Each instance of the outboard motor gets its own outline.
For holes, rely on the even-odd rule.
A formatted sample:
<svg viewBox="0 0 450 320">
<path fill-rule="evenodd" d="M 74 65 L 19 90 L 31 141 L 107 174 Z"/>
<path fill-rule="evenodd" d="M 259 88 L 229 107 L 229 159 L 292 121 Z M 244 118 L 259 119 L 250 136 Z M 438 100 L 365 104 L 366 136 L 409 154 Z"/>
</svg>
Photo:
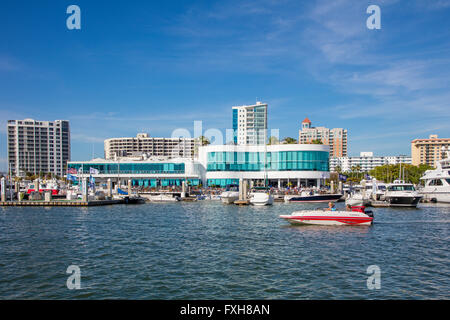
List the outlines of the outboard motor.
<svg viewBox="0 0 450 320">
<path fill-rule="evenodd" d="M 373 219 L 374 216 L 372 211 L 370 210 L 363 212 L 370 217 L 372 217 Z"/>
</svg>

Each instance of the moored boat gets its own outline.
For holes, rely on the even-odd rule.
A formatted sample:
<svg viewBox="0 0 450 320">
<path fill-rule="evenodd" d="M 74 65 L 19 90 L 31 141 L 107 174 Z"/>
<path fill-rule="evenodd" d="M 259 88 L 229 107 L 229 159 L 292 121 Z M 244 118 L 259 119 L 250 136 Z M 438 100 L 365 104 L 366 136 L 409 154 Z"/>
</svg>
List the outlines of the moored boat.
<svg viewBox="0 0 450 320">
<path fill-rule="evenodd" d="M 432 170 L 427 170 L 421 178 L 421 180 L 425 182 L 425 186 L 419 191 L 421 195 L 423 195 L 424 200 L 432 202 L 450 203 L 450 149 L 443 147 L 442 152 L 446 152 L 446 158 L 437 162 L 436 169 Z"/>
<path fill-rule="evenodd" d="M 419 202 L 423 196 L 417 192 L 413 184 L 409 183 L 405 183 L 404 181 L 400 180 L 395 180 L 394 183 L 387 185 L 387 190 L 385 194 L 385 200 L 389 203 L 391 207 L 416 207 Z"/>
<path fill-rule="evenodd" d="M 368 198 L 363 195 L 363 193 L 359 192 L 355 192 L 351 194 L 345 199 L 345 203 L 346 205 L 355 206 L 367 206 L 370 202 Z"/>
<path fill-rule="evenodd" d="M 221 193 L 220 198 L 222 202 L 222 203 L 229 204 L 233 204 L 234 202 L 235 201 L 239 199 L 239 192 L 237 191 L 225 191 Z"/>
<path fill-rule="evenodd" d="M 180 197 L 172 195 L 173 194 L 158 194 L 154 195 L 148 194 L 140 194 L 140 196 L 152 202 L 173 202 L 182 200 L 180 198 Z"/>
<path fill-rule="evenodd" d="M 311 193 L 303 192 L 299 195 L 286 195 L 284 199 L 286 203 L 287 202 L 298 202 L 307 203 L 328 202 L 335 202 L 339 200 L 342 196 L 342 194 L 317 194 Z"/>
<path fill-rule="evenodd" d="M 256 189 L 249 193 L 249 200 L 250 204 L 257 206 L 259 206 L 272 205 L 274 201 L 274 197 L 273 196 L 267 189 L 263 188 L 264 189 Z"/>
</svg>

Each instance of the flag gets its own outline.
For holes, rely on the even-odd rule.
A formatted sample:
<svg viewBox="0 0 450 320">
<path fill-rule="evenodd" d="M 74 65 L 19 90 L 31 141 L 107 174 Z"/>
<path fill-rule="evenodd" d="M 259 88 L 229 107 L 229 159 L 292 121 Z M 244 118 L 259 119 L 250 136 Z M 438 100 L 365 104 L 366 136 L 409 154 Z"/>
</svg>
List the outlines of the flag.
<svg viewBox="0 0 450 320">
<path fill-rule="evenodd" d="M 77 174 L 77 170 L 74 168 L 68 168 L 67 171 L 68 174 Z"/>
<path fill-rule="evenodd" d="M 91 176 L 92 174 L 96 175 L 94 174 L 99 174 L 99 170 L 94 168 L 90 167 L 90 172 Z"/>
<path fill-rule="evenodd" d="M 77 181 L 77 177 L 71 174 L 67 174 L 67 180 L 72 181 Z"/>
<path fill-rule="evenodd" d="M 95 178 L 91 175 L 90 174 L 89 181 L 89 187 L 91 188 L 95 188 Z"/>
<path fill-rule="evenodd" d="M 348 177 L 348 176 L 341 174 L 339 174 L 339 180 L 342 181 L 346 182 Z"/>
</svg>

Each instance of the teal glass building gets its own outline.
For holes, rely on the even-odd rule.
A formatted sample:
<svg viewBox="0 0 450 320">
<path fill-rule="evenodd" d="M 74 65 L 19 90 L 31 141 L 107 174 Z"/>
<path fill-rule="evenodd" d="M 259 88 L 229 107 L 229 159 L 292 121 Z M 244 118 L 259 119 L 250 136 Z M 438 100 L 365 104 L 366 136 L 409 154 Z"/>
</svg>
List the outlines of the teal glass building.
<svg viewBox="0 0 450 320">
<path fill-rule="evenodd" d="M 199 161 L 206 170 L 206 185 L 224 186 L 230 184 L 237 184 L 240 178 L 258 183 L 269 181 L 269 185 L 277 187 L 295 186 L 321 186 L 326 178 L 329 178 L 329 145 L 300 144 L 287 144 L 283 145 L 211 145 L 200 148 L 199 155 Z"/>
</svg>

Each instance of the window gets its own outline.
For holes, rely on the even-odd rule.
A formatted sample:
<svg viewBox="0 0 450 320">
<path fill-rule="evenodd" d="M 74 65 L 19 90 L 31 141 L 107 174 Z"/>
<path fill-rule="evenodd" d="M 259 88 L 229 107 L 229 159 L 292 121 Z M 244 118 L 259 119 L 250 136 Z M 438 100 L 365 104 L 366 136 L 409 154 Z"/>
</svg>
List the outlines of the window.
<svg viewBox="0 0 450 320">
<path fill-rule="evenodd" d="M 443 184 L 443 182 L 439 179 L 435 179 L 431 181 L 429 185 L 432 186 L 442 186 Z"/>
<path fill-rule="evenodd" d="M 388 191 L 415 191 L 415 189 L 413 185 L 393 185 L 388 188 Z"/>
</svg>

